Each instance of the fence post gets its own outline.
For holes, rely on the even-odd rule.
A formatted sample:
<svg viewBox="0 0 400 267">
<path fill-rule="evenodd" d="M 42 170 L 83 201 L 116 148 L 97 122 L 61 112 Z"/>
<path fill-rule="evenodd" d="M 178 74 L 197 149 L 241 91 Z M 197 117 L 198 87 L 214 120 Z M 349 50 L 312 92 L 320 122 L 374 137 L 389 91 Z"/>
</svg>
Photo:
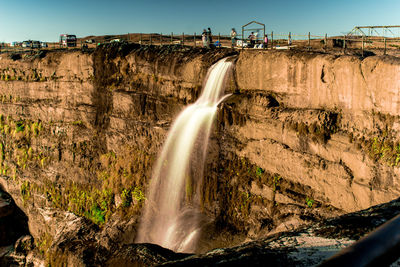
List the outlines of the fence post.
<svg viewBox="0 0 400 267">
<path fill-rule="evenodd" d="M 273 48 L 273 30 L 271 33 L 271 51 Z"/>
<path fill-rule="evenodd" d="M 172 45 L 173 41 L 173 32 L 171 32 L 170 44 Z"/>
<path fill-rule="evenodd" d="M 242 43 L 241 47 L 242 45 L 242 51 L 244 48 L 244 30 L 242 26 Z"/>
<path fill-rule="evenodd" d="M 326 50 L 327 46 L 327 34 L 325 34 L 324 43 L 324 47 Z"/>
<path fill-rule="evenodd" d="M 364 36 L 362 36 L 362 57 L 364 57 Z"/>
<path fill-rule="evenodd" d="M 152 34 L 150 32 L 150 45 L 152 45 Z"/>
<path fill-rule="evenodd" d="M 346 45 L 346 35 L 344 35 L 343 44 L 343 53 L 345 53 Z"/>
<path fill-rule="evenodd" d="M 184 46 L 184 33 L 182 33 L 182 46 Z"/>
<path fill-rule="evenodd" d="M 142 33 L 140 33 L 140 44 L 142 47 L 142 41 L 143 41 L 142 37 Z"/>
<path fill-rule="evenodd" d="M 308 49 L 310 52 L 311 48 L 311 40 L 310 31 L 308 34 Z"/>
<path fill-rule="evenodd" d="M 218 33 L 218 42 L 220 46 L 220 49 L 222 47 L 220 39 L 220 33 Z"/>
<path fill-rule="evenodd" d="M 194 40 L 193 38 L 194 42 L 194 47 L 196 47 L 196 33 L 194 33 Z"/>
<path fill-rule="evenodd" d="M 386 55 L 387 44 L 386 37 L 384 37 L 384 55 Z"/>
<path fill-rule="evenodd" d="M 160 46 L 162 46 L 162 32 L 160 35 Z"/>
</svg>

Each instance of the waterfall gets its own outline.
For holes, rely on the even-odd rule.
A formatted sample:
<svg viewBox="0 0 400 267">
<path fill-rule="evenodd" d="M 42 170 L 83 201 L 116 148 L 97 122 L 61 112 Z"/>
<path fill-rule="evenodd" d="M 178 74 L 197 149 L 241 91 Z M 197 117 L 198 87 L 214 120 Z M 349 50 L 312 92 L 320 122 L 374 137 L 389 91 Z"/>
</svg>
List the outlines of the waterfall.
<svg viewBox="0 0 400 267">
<path fill-rule="evenodd" d="M 233 64 L 225 59 L 219 61 L 209 69 L 206 82 L 201 95 L 195 103 L 186 107 L 177 117 L 170 130 L 166 141 L 154 168 L 146 202 L 137 235 L 136 242 L 141 243 L 154 243 L 175 251 L 184 252 L 194 252 L 200 232 L 202 216 L 199 210 L 200 198 L 199 193 L 202 180 L 205 159 L 211 127 L 215 117 L 218 104 L 226 98 L 223 94 L 223 87 L 228 71 Z"/>
</svg>

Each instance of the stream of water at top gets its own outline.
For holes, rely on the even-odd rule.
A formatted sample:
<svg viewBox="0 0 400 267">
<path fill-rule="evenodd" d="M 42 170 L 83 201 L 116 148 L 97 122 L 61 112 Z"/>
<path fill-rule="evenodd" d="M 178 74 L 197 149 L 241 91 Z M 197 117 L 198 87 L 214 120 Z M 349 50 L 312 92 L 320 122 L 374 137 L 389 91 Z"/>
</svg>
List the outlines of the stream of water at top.
<svg viewBox="0 0 400 267">
<path fill-rule="evenodd" d="M 136 242 L 141 243 L 154 243 L 175 251 L 184 252 L 194 252 L 200 232 L 202 216 L 199 210 L 200 198 L 200 186 L 202 182 L 205 158 L 212 124 L 214 120 L 218 106 L 225 98 L 223 90 L 226 78 L 233 63 L 225 59 L 219 61 L 210 68 L 208 72 L 206 82 L 201 95 L 195 103 L 188 106 L 178 115 L 171 128 L 161 153 L 155 165 L 146 202 L 137 235 Z"/>
</svg>

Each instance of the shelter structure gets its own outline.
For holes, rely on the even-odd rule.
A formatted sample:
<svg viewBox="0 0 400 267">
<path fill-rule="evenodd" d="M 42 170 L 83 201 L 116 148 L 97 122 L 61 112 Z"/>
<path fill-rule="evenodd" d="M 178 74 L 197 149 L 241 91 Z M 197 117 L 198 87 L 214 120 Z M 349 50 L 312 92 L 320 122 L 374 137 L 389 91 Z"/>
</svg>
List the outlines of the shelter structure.
<svg viewBox="0 0 400 267">
<path fill-rule="evenodd" d="M 245 31 L 249 31 L 252 32 L 257 31 L 257 32 L 261 30 L 263 31 L 263 36 L 262 34 L 261 40 L 263 40 L 265 35 L 265 24 L 256 21 L 252 21 L 242 26 L 242 49 L 243 47 L 244 42 L 245 38 L 244 37 Z M 255 24 L 259 25 L 258 28 L 248 28 L 248 27 L 253 24 Z M 259 36 L 255 37 L 257 38 L 256 40 L 258 40 L 258 39 Z M 260 27 L 261 25 L 262 27 L 262 28 Z"/>
<path fill-rule="evenodd" d="M 399 25 L 395 25 L 391 26 L 356 26 L 346 35 L 349 36 L 359 36 L 370 37 L 374 36 L 379 37 L 391 37 L 395 38 L 396 37 L 400 37 L 400 27 Z M 396 30 L 396 28 L 399 32 L 397 35 L 395 34 Z"/>
</svg>

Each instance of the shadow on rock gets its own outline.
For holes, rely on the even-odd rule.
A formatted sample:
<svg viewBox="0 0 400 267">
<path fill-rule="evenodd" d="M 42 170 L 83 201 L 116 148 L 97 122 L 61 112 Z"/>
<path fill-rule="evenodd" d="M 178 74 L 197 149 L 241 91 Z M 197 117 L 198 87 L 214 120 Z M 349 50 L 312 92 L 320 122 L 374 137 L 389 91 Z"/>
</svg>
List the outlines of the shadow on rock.
<svg viewBox="0 0 400 267">
<path fill-rule="evenodd" d="M 0 186 L 0 246 L 4 246 L 13 244 L 21 236 L 29 234 L 28 225 L 28 218 L 23 212 L 15 203 L 11 196 L 7 193 Z"/>
</svg>

